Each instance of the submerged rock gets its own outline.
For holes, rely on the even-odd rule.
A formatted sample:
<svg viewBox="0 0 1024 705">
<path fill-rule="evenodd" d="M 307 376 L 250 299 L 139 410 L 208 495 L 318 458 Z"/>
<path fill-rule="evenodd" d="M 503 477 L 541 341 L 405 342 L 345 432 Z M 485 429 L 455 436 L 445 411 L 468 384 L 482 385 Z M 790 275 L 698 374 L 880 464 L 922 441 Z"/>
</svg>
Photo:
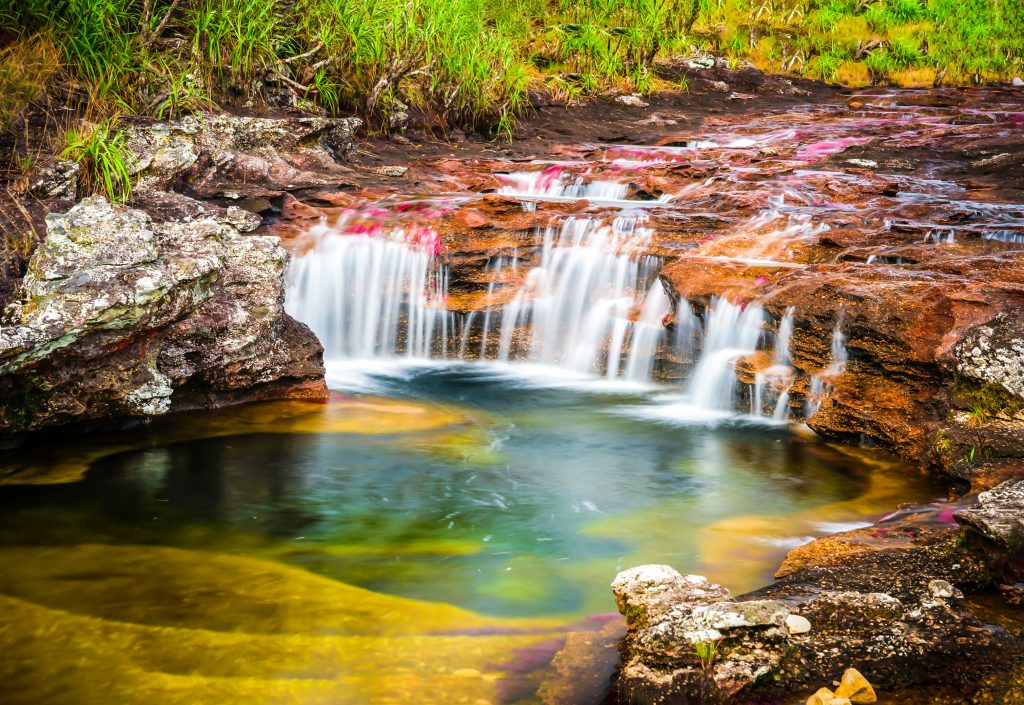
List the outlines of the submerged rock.
<svg viewBox="0 0 1024 705">
<path fill-rule="evenodd" d="M 20 290 L 20 303 L 9 308 L 0 338 L 0 439 L 52 426 L 111 419 L 143 418 L 178 409 L 212 407 L 247 399 L 324 396 L 322 351 L 312 332 L 283 313 L 283 274 L 287 256 L 274 238 L 242 235 L 238 228 L 254 225 L 234 208 L 189 222 L 154 223 L 143 211 L 110 204 L 100 196 L 82 201 L 67 213 L 49 215 L 46 238 L 34 254 Z"/>
</svg>

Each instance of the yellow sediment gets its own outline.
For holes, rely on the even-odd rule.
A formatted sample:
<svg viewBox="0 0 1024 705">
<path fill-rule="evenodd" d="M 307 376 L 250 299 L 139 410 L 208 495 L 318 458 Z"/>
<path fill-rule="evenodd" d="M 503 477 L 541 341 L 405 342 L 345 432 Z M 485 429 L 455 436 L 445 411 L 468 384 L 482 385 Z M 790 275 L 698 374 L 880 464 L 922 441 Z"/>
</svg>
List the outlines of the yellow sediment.
<svg viewBox="0 0 1024 705">
<path fill-rule="evenodd" d="M 251 558 L 156 547 L 88 545 L 58 548 L 0 549 L 0 559 L 7 568 L 0 577 L 0 653 L 0 674 L 6 703 L 146 703 L 230 704 L 235 703 L 472 703 L 495 702 L 502 679 L 525 677 L 503 670 L 520 649 L 535 648 L 565 634 L 560 625 L 550 620 L 504 620 L 484 617 L 452 606 L 383 595 L 339 583 L 296 568 Z"/>
</svg>

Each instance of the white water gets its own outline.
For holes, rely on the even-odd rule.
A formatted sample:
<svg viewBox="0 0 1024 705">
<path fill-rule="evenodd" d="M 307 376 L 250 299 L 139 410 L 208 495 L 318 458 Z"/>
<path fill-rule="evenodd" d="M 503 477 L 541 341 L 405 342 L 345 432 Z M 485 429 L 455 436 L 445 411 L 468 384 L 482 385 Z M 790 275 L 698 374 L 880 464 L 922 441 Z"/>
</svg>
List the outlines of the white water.
<svg viewBox="0 0 1024 705">
<path fill-rule="evenodd" d="M 609 225 L 596 220 L 569 218 L 559 230 L 550 227 L 544 231 L 540 263 L 528 273 L 526 282 L 501 312 L 501 331 L 497 357 L 499 361 L 521 360 L 566 368 L 575 372 L 640 381 L 649 379 L 654 356 L 664 332 L 662 321 L 671 310 L 668 299 L 659 281 L 646 289 L 658 259 L 639 256 L 651 234 L 636 217 L 618 217 Z M 630 317 L 636 306 L 642 307 L 635 323 Z"/>
<path fill-rule="evenodd" d="M 792 339 L 794 324 L 794 307 L 789 307 L 780 322 L 776 337 L 773 361 L 771 366 L 756 373 L 754 389 L 751 398 L 751 413 L 756 416 L 768 416 L 770 411 L 771 418 L 776 421 L 784 421 L 788 419 L 790 412 L 789 406 L 790 390 L 795 379 L 790 348 Z"/>
<path fill-rule="evenodd" d="M 690 405 L 705 409 L 727 411 L 734 409 L 735 390 L 739 383 L 735 374 L 735 365 L 738 359 L 755 351 L 762 332 L 765 313 L 759 304 L 750 304 L 744 307 L 719 298 L 714 298 L 706 318 L 705 333 L 701 355 L 691 374 L 686 393 Z"/>
<path fill-rule="evenodd" d="M 312 232 L 317 241 L 313 250 L 293 259 L 288 273 L 285 308 L 294 317 L 310 326 L 324 346 L 326 359 L 355 358 L 360 359 L 393 357 L 400 354 L 412 357 L 428 357 L 433 349 L 445 350 L 452 320 L 442 305 L 446 286 L 446 270 L 435 267 L 431 253 L 423 247 L 406 242 L 404 230 L 394 230 L 388 236 L 350 235 L 321 225 Z"/>
<path fill-rule="evenodd" d="M 832 380 L 846 369 L 848 361 L 848 354 L 845 344 L 846 338 L 841 329 L 844 317 L 842 312 L 840 312 L 833 331 L 830 354 L 830 364 L 824 370 L 812 376 L 810 394 L 806 406 L 805 414 L 808 419 L 813 415 L 832 391 Z"/>
<path fill-rule="evenodd" d="M 587 181 L 581 176 L 567 178 L 560 168 L 553 167 L 542 171 L 528 171 L 514 172 L 500 176 L 504 183 L 498 193 L 522 199 L 559 202 L 585 200 L 598 204 L 619 207 L 651 207 L 665 204 L 672 200 L 672 195 L 665 195 L 657 199 L 649 200 L 628 199 L 629 184 L 605 180 L 597 180 Z"/>
</svg>

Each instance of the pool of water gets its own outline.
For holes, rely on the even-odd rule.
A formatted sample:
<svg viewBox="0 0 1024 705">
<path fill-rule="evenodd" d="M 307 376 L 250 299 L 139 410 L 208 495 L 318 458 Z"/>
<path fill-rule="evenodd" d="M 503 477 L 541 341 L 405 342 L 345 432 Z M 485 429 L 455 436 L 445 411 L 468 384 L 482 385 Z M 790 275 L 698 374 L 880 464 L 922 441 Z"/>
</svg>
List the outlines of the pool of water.
<svg viewBox="0 0 1024 705">
<path fill-rule="evenodd" d="M 652 561 L 707 575 L 740 592 L 767 582 L 785 550 L 811 538 L 869 522 L 901 501 L 929 499 L 936 491 L 892 459 L 836 448 L 782 426 L 737 419 L 715 425 L 656 422 L 635 411 L 656 402 L 649 391 L 612 386 L 539 383 L 502 367 L 464 364 L 405 367 L 363 374 L 363 395 L 336 395 L 329 403 L 281 402 L 171 418 L 137 432 L 30 448 L 5 460 L 8 484 L 0 485 L 0 597 L 12 618 L 0 626 L 7 702 L 473 702 L 551 702 L 558 681 L 582 677 L 553 657 L 574 632 L 608 630 L 614 606 L 608 585 L 619 570 Z M 607 654 L 589 662 L 598 690 L 610 667 Z"/>
</svg>

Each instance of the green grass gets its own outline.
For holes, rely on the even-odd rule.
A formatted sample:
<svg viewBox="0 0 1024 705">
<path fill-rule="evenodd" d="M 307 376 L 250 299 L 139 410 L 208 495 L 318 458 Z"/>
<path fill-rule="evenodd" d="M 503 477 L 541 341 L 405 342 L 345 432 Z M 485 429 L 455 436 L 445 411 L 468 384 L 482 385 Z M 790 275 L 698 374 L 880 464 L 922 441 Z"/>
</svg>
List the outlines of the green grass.
<svg viewBox="0 0 1024 705">
<path fill-rule="evenodd" d="M 272 104 L 284 107 L 317 108 L 333 114 L 361 114 L 374 129 L 387 131 L 407 109 L 441 129 L 464 127 L 506 136 L 526 109 L 528 89 L 545 88 L 569 100 L 611 89 L 643 93 L 674 87 L 657 79 L 655 64 L 699 46 L 721 52 L 735 62 L 745 58 L 765 70 L 792 72 L 833 81 L 883 81 L 969 83 L 1024 74 L 1024 0 L 0 0 L 0 38 L 8 47 L 0 58 L 0 127 L 9 125 L 52 84 L 55 72 L 66 83 L 84 86 L 99 117 L 128 112 L 170 118 L 217 106 Z M 43 63 L 18 58 L 37 56 L 44 37 L 50 48 Z"/>
<path fill-rule="evenodd" d="M 131 178 L 128 166 L 131 153 L 124 143 L 122 134 L 113 127 L 111 121 L 95 125 L 84 123 L 66 133 L 66 145 L 59 156 L 79 164 L 79 195 L 100 194 L 106 196 L 113 203 L 123 203 L 131 197 Z"/>
</svg>

